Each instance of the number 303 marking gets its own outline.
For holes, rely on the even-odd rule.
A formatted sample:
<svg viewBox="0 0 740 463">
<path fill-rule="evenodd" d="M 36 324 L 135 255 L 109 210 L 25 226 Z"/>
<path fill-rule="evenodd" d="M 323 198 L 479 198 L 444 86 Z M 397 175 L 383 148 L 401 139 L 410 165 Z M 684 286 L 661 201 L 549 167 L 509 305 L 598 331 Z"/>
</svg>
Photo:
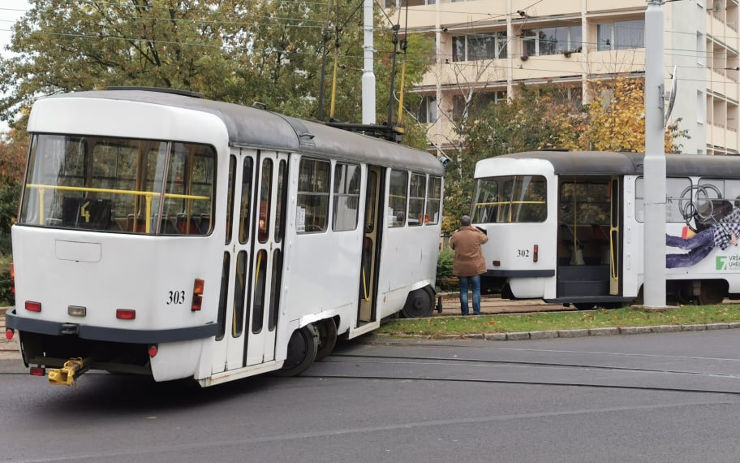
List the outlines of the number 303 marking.
<svg viewBox="0 0 740 463">
<path fill-rule="evenodd" d="M 180 290 L 178 291 L 169 291 L 166 304 L 169 305 L 179 305 L 185 303 L 185 291 Z"/>
</svg>

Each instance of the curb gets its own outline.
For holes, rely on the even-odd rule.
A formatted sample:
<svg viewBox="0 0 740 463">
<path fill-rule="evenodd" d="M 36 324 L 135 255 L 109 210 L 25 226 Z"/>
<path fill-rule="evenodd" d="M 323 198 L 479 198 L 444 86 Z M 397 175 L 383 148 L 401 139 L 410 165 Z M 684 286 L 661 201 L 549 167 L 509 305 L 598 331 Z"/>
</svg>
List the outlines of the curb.
<svg viewBox="0 0 740 463">
<path fill-rule="evenodd" d="M 565 330 L 556 330 L 521 332 L 495 333 L 473 333 L 457 335 L 453 334 L 434 337 L 427 335 L 411 335 L 373 334 L 372 336 L 378 338 L 387 338 L 444 339 L 470 339 L 494 341 L 510 341 L 535 340 L 561 338 L 571 338 L 592 336 L 624 335 L 658 333 L 667 333 L 729 329 L 735 329 L 740 328 L 740 322 L 732 322 L 728 323 L 695 324 L 685 325 L 666 325 L 598 328 Z"/>
</svg>

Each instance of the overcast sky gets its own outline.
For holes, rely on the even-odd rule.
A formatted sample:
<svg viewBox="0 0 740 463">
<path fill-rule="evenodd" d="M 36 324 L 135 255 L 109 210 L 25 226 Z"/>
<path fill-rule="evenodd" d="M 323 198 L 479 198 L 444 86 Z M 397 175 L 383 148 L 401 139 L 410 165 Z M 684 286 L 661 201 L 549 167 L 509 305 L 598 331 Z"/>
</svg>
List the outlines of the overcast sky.
<svg viewBox="0 0 740 463">
<path fill-rule="evenodd" d="M 0 0 L 0 54 L 5 57 L 7 54 L 5 47 L 9 44 L 11 36 L 11 27 L 24 13 L 29 7 L 28 0 Z M 0 133 L 7 131 L 7 126 L 4 122 L 0 122 Z"/>
</svg>

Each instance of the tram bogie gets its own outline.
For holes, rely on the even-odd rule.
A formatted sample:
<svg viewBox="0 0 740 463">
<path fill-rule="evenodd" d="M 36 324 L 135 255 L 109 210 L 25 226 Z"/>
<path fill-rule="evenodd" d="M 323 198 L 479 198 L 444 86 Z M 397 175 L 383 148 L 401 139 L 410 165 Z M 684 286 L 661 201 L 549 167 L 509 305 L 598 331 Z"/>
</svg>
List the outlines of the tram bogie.
<svg viewBox="0 0 740 463">
<path fill-rule="evenodd" d="M 12 229 L 17 307 L 7 313 L 7 326 L 18 333 L 26 365 L 60 370 L 54 377 L 70 378 L 88 368 L 151 375 L 157 382 L 192 377 L 205 386 L 271 371 L 298 375 L 314 361 L 330 354 L 338 337 L 353 338 L 377 328 L 383 318 L 403 310 L 414 316 L 431 315 L 441 221 L 443 167 L 432 155 L 398 145 L 261 110 L 170 93 L 141 90 L 109 90 L 49 97 L 36 102 L 29 118 L 31 146 L 18 223 Z"/>
<path fill-rule="evenodd" d="M 483 282 L 501 287 L 502 296 L 513 298 L 541 298 L 547 301 L 574 305 L 578 308 L 613 307 L 639 300 L 643 281 L 644 187 L 642 173 L 642 155 L 631 153 L 585 152 L 528 152 L 500 156 L 480 161 L 476 167 L 477 190 L 472 212 L 473 222 L 493 237 L 483 248 L 488 270 Z M 737 209 L 736 198 L 740 196 L 740 161 L 731 157 L 667 155 L 666 234 L 678 237 L 713 226 L 721 226 L 730 212 Z M 702 256 L 667 246 L 667 294 L 680 302 L 717 303 L 730 294 L 736 294 L 740 288 L 740 257 L 737 246 L 704 248 Z"/>
</svg>

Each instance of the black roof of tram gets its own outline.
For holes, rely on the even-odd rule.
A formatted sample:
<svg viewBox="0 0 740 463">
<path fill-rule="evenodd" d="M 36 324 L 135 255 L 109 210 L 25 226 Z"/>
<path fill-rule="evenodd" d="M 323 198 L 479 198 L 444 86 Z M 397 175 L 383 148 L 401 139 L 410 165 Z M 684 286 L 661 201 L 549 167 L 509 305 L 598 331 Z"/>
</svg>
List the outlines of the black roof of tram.
<svg viewBox="0 0 740 463">
<path fill-rule="evenodd" d="M 539 159 L 549 162 L 553 167 L 555 173 L 565 175 L 643 175 L 644 154 L 636 153 L 585 151 L 562 152 L 558 151 L 532 151 L 497 156 L 503 158 L 526 159 Z M 716 177 L 725 178 L 740 178 L 740 157 L 734 156 L 719 156 L 676 154 L 667 154 L 666 159 L 666 175 L 671 177 L 688 176 Z"/>
<path fill-rule="evenodd" d="M 307 121 L 252 107 L 192 97 L 181 94 L 143 89 L 113 89 L 98 91 L 89 91 L 56 95 L 48 98 L 85 98 L 129 101 L 168 106 L 210 113 L 220 118 L 226 126 L 231 146 L 294 152 L 321 157 L 329 157 L 426 172 L 442 176 L 445 170 L 436 157 L 429 153 L 386 141 L 330 127 L 320 123 Z"/>
</svg>

